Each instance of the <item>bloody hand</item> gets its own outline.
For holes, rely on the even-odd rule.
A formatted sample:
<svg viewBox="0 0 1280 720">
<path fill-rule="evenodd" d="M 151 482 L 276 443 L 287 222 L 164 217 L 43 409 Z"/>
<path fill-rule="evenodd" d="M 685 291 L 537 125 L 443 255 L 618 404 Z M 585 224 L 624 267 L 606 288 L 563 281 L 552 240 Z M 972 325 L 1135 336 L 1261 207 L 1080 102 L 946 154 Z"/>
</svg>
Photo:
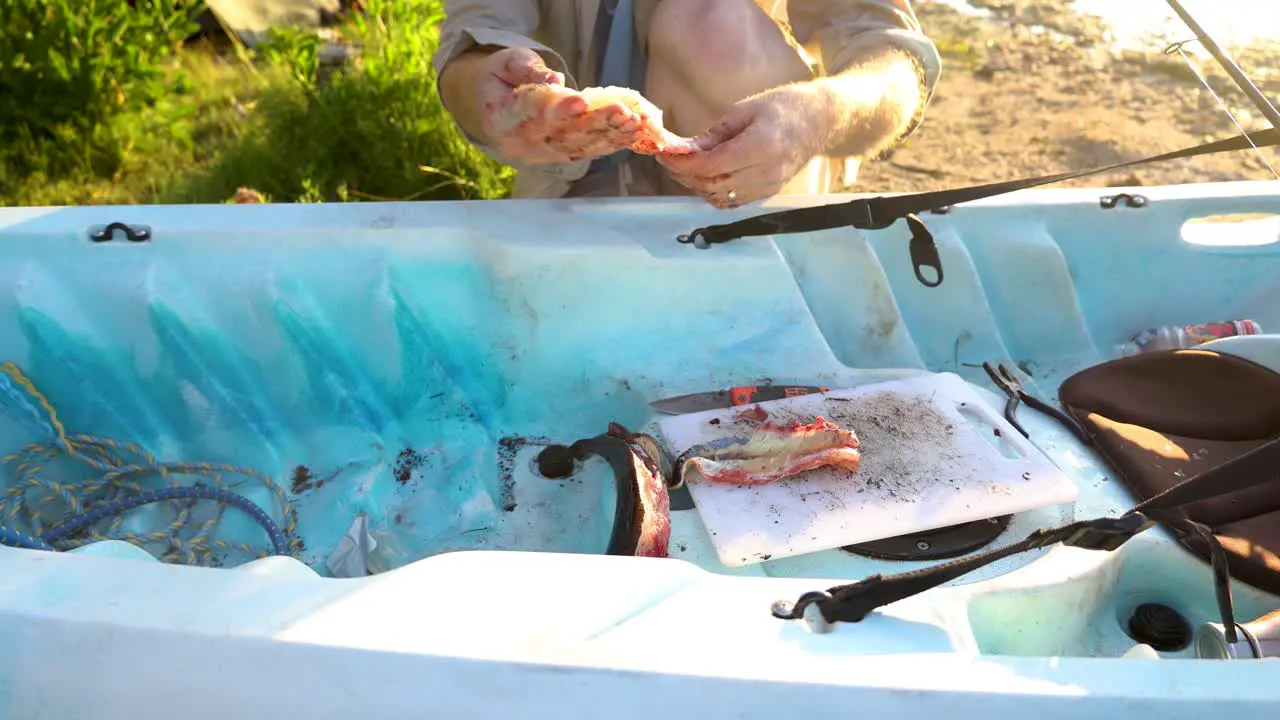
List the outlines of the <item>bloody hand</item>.
<svg viewBox="0 0 1280 720">
<path fill-rule="evenodd" d="M 508 48 L 494 53 L 487 58 L 480 88 L 485 110 L 485 130 L 499 150 L 512 159 L 532 164 L 564 162 L 607 155 L 634 143 L 640 131 L 641 119 L 633 112 L 616 102 L 591 109 L 583 96 L 564 86 L 564 76 L 547 68 L 538 53 L 522 48 Z"/>
<path fill-rule="evenodd" d="M 743 100 L 730 107 L 719 123 L 693 141 L 705 151 L 681 156 L 662 156 L 660 161 L 678 182 L 699 192 L 709 203 L 722 208 L 734 207 L 777 194 L 820 151 L 831 135 L 829 114 L 816 94 L 801 84 L 777 88 Z"/>
<path fill-rule="evenodd" d="M 624 88 L 587 88 L 580 92 L 564 86 L 563 75 L 549 70 L 537 54 L 527 49 L 511 48 L 496 52 L 486 59 L 481 88 L 485 111 L 485 130 L 499 149 L 511 159 L 533 164 L 565 162 L 606 156 L 623 149 L 652 154 L 687 153 L 697 150 L 692 143 L 663 129 L 660 110 L 637 92 Z"/>
</svg>

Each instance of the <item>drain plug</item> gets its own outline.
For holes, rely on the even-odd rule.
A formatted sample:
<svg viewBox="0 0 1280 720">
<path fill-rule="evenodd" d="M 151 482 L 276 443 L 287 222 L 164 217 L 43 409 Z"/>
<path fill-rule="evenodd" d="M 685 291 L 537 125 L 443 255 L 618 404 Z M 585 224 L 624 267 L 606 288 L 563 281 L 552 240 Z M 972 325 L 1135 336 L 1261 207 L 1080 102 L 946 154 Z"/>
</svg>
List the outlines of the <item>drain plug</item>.
<svg viewBox="0 0 1280 720">
<path fill-rule="evenodd" d="M 1166 605 L 1155 603 L 1144 603 L 1135 609 L 1127 624 L 1130 637 L 1140 643 L 1144 643 L 1160 652 L 1177 652 L 1189 646 L 1192 632 L 1189 623 L 1175 610 Z"/>
</svg>

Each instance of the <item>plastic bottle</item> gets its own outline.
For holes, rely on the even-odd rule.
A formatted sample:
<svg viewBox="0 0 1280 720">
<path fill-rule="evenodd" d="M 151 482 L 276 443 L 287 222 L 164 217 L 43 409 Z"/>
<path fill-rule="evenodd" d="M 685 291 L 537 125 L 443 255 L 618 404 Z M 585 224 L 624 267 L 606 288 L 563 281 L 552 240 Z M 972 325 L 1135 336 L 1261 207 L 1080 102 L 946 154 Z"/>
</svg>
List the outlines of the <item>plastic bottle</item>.
<svg viewBox="0 0 1280 720">
<path fill-rule="evenodd" d="M 378 530 L 370 532 L 377 544 L 367 557 L 367 569 L 370 574 L 378 574 L 389 571 L 410 563 L 415 559 L 407 551 L 402 540 L 394 533 L 389 530 Z"/>
<path fill-rule="evenodd" d="M 1213 340 L 1240 335 L 1254 335 L 1261 334 L 1262 330 L 1257 322 L 1247 319 L 1220 322 L 1196 324 L 1185 326 L 1170 326 L 1148 329 L 1134 335 L 1128 342 L 1116 347 L 1116 354 L 1120 357 L 1126 357 L 1149 352 L 1190 348 Z"/>
</svg>

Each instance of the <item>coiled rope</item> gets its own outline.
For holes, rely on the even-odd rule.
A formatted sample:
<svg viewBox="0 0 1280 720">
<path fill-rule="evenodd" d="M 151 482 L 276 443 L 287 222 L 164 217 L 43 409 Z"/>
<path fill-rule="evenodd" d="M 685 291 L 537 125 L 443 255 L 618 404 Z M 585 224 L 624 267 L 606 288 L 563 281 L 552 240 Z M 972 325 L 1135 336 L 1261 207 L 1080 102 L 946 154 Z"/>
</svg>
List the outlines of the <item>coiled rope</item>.
<svg viewBox="0 0 1280 720">
<path fill-rule="evenodd" d="M 42 550 L 66 550 L 103 540 L 121 540 L 141 547 L 165 562 L 213 565 L 223 563 L 225 554 L 236 550 L 257 558 L 273 554 L 297 557 L 302 545 L 296 534 L 297 511 L 283 487 L 257 470 L 218 463 L 194 462 L 158 462 L 152 454 L 135 444 L 91 435 L 67 433 L 50 403 L 13 362 L 0 363 L 0 407 L 44 436 L 0 460 L 14 469 L 13 483 L 0 494 L 0 544 Z M 255 549 L 247 544 L 211 539 L 228 505 L 239 508 L 263 527 L 270 541 L 271 550 Z M 262 509 L 243 496 L 231 491 L 221 478 L 226 474 L 246 476 L 264 484 L 274 497 L 284 521 L 283 530 Z M 143 534 L 122 531 L 124 512 L 161 501 L 172 503 L 174 517 L 165 527 Z M 61 457 L 79 461 L 94 473 L 78 481 L 55 481 L 38 475 Z M 211 482 L 144 489 L 141 479 L 150 474 L 167 481 L 171 475 L 204 476 Z M 219 505 L 202 520 L 196 520 L 198 500 L 215 500 Z"/>
</svg>

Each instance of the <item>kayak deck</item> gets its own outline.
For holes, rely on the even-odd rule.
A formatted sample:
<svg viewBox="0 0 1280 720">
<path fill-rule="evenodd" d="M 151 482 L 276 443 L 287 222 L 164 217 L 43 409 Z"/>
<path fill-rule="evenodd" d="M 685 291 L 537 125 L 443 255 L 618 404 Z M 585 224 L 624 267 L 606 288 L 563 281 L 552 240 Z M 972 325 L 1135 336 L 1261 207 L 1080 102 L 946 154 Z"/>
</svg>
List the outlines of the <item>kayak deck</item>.
<svg viewBox="0 0 1280 720">
<path fill-rule="evenodd" d="M 1217 617 L 1208 569 L 1156 528 L 1111 554 L 1058 547 L 1009 558 L 833 634 L 838 649 L 814 650 L 823 638 L 768 616 L 768 603 L 844 581 L 921 566 L 830 550 L 730 569 L 720 564 L 695 510 L 672 512 L 671 561 L 601 557 L 613 521 L 613 486 L 607 465 L 590 462 L 568 482 L 537 477 L 531 463 L 542 446 L 597 435 L 612 421 L 652 432 L 652 399 L 767 381 L 845 388 L 927 372 L 955 372 L 1003 407 L 980 363 L 1001 362 L 1022 369 L 1028 391 L 1055 403 L 1059 384 L 1144 328 L 1247 317 L 1280 330 L 1280 239 L 1192 245 L 1181 235 L 1185 220 L 1213 213 L 1280 213 L 1280 191 L 1273 182 L 1142 188 L 1146 206 L 1102 208 L 1098 190 L 1032 191 L 923 216 L 939 244 L 946 282 L 928 289 L 912 275 L 904 227 L 739 240 L 704 251 L 674 241 L 678 233 L 761 209 L 718 212 L 680 199 L 286 206 L 18 209 L 0 211 L 1 349 L 45 395 L 68 430 L 138 443 L 162 460 L 228 463 L 256 468 L 288 488 L 303 546 L 297 560 L 227 555 L 220 571 L 117 561 L 150 557 L 122 543 L 102 542 L 60 555 L 0 548 L 0 568 L 30 591 L 7 593 L 2 606 L 8 614 L 277 640 L 536 662 L 600 655 L 593 662 L 649 667 L 632 645 L 657 636 L 706 647 L 673 664 L 691 673 L 698 659 L 748 671 L 712 652 L 730 637 L 759 644 L 745 657 L 784 656 L 804 668 L 827 657 L 898 654 L 1117 657 L 1136 644 L 1123 628 L 1135 606 L 1151 600 L 1175 606 L 1194 627 Z M 1025 406 L 1019 415 L 1031 438 L 1080 488 L 1077 503 L 1018 514 L 990 548 L 1012 543 L 1036 529 L 1128 510 L 1134 500 L 1066 429 Z M 362 514 L 379 542 L 372 578 L 330 580 L 326 560 Z M 503 601 L 464 590 L 473 584 L 518 587 L 522 603 L 500 620 L 451 629 L 449 616 L 491 617 Z M 265 534 L 252 520 L 229 509 L 216 537 L 266 549 Z M 114 220 L 151 228 L 151 241 L 91 243 L 87 232 Z M 1280 605 L 1275 598 L 1236 584 L 1236 614 L 1246 621 Z M 144 534 L 167 516 L 157 507 L 130 512 L 125 527 Z M 6 452 L 34 439 L 29 427 L 3 416 Z M 276 507 L 268 491 L 248 484 L 237 490 L 266 509 Z M 375 619 L 411 613 L 416 629 Z M 836 200 L 823 198 L 772 202 L 772 208 Z M 697 627 L 679 618 L 712 613 Z M 142 591 L 165 593 L 162 609 Z"/>
</svg>

